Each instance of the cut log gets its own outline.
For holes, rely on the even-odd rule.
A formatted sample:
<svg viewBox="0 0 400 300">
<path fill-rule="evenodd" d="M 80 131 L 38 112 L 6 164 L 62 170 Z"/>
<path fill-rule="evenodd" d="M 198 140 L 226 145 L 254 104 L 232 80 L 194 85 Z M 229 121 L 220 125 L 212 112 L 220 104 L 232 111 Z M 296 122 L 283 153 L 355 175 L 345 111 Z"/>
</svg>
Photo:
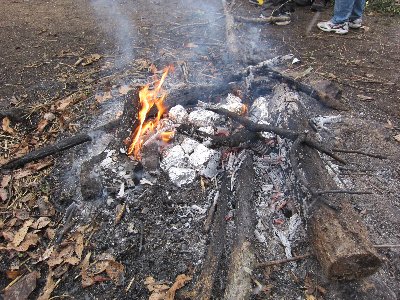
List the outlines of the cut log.
<svg viewBox="0 0 400 300">
<path fill-rule="evenodd" d="M 236 208 L 235 215 L 236 235 L 235 240 L 230 258 L 227 281 L 225 291 L 224 299 L 250 299 L 252 288 L 252 282 L 251 273 L 255 266 L 256 262 L 256 258 L 251 240 L 254 234 L 255 226 L 254 197 L 255 185 L 254 180 L 249 180 L 249 178 L 255 178 L 255 172 L 253 166 L 253 160 L 250 154 L 244 160 L 237 173 L 235 184 L 235 198 Z"/>
<path fill-rule="evenodd" d="M 64 139 L 52 145 L 49 145 L 37 150 L 33 151 L 22 157 L 13 160 L 0 167 L 0 169 L 14 169 L 19 168 L 30 162 L 35 161 L 60 152 L 66 150 L 70 148 L 86 142 L 91 141 L 91 137 L 87 134 L 78 134 L 78 135 Z"/>
<path fill-rule="evenodd" d="M 367 230 L 349 203 L 346 195 L 340 194 L 323 194 L 314 199 L 316 203 L 311 213 L 309 227 L 312 245 L 316 256 L 328 278 L 349 280 L 370 275 L 377 271 L 381 264 L 381 261 L 376 250 L 369 239 Z M 274 112 L 270 122 L 276 125 L 283 126 L 293 130 L 306 129 L 308 117 L 305 112 L 305 107 L 300 97 L 288 99 L 284 97 L 273 97 L 269 105 L 269 111 Z M 301 167 L 305 179 L 313 190 L 337 190 L 338 186 L 326 169 L 325 165 L 317 151 L 309 147 L 300 147 L 297 156 L 301 158 Z M 283 85 L 279 85 L 275 90 L 285 96 L 287 88 Z M 323 202 L 331 204 L 340 209 L 334 210 L 325 205 L 318 205 Z M 297 109 L 293 109 L 293 103 Z"/>
</svg>

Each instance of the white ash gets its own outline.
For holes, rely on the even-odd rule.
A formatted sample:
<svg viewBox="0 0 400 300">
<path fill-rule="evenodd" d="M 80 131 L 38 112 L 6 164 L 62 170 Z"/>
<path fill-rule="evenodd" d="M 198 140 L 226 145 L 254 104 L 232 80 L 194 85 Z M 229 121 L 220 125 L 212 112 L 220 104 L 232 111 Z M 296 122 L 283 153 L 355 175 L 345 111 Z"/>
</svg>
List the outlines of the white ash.
<svg viewBox="0 0 400 300">
<path fill-rule="evenodd" d="M 181 124 L 186 122 L 188 118 L 188 113 L 185 108 L 181 105 L 176 105 L 169 110 L 168 115 L 171 120 L 177 123 Z"/>
<path fill-rule="evenodd" d="M 214 135 L 215 134 L 215 130 L 213 126 L 207 126 L 203 127 L 200 127 L 199 126 L 198 131 L 203 132 L 210 135 Z"/>
<path fill-rule="evenodd" d="M 188 117 L 188 121 L 192 124 L 198 127 L 214 126 L 215 125 L 222 123 L 225 119 L 220 115 L 211 111 L 210 111 L 203 109 L 199 109 L 191 112 Z"/>
<path fill-rule="evenodd" d="M 239 114 L 241 114 L 243 109 L 243 105 L 242 100 L 238 97 L 234 95 L 229 93 L 227 97 L 224 99 L 222 103 L 218 105 L 219 107 L 230 111 Z"/>
<path fill-rule="evenodd" d="M 195 169 L 199 171 L 201 175 L 211 178 L 217 175 L 220 156 L 220 152 L 212 149 L 208 148 L 202 144 L 199 144 L 194 150 L 192 154 L 189 157 L 189 162 Z"/>
<path fill-rule="evenodd" d="M 160 166 L 162 170 L 167 171 L 172 167 L 184 168 L 188 167 L 188 157 L 183 149 L 180 145 L 176 145 L 173 147 L 168 149 L 164 154 Z"/>
<path fill-rule="evenodd" d="M 181 146 L 186 154 L 188 155 L 192 154 L 194 150 L 200 143 L 193 139 L 189 138 L 185 138 L 180 145 L 182 145 Z"/>
<path fill-rule="evenodd" d="M 324 125 L 328 124 L 331 124 L 338 123 L 342 122 L 342 116 L 340 115 L 334 115 L 332 116 L 319 116 L 311 118 L 310 121 L 314 124 L 318 131 L 319 130 L 330 130 Z"/>
<path fill-rule="evenodd" d="M 191 183 L 195 180 L 196 176 L 196 171 L 190 168 L 184 168 L 172 167 L 168 170 L 168 174 L 169 178 L 173 183 L 179 187 Z"/>
<path fill-rule="evenodd" d="M 113 159 L 113 154 L 117 151 L 113 150 L 106 150 L 103 152 L 107 153 L 106 157 L 100 164 L 101 167 L 106 168 L 104 167 L 108 167 L 114 162 Z"/>
<path fill-rule="evenodd" d="M 255 99 L 249 111 L 249 119 L 256 123 L 262 122 L 266 122 L 269 118 L 268 101 L 268 99 L 264 97 L 257 97 L 259 98 Z M 262 123 L 265 124 L 270 124 L 268 123 Z"/>
</svg>

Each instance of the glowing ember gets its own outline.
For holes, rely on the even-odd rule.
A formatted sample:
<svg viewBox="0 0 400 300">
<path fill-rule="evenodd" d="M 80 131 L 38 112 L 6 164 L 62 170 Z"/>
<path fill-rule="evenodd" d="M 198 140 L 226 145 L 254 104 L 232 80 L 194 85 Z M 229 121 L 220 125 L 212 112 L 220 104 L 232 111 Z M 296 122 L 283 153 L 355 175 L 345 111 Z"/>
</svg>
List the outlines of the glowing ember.
<svg viewBox="0 0 400 300">
<path fill-rule="evenodd" d="M 151 132 L 155 130 L 160 120 L 166 109 L 164 105 L 164 101 L 167 95 L 167 93 L 161 88 L 167 76 L 169 71 L 171 70 L 171 66 L 164 68 L 161 79 L 156 81 L 154 89 L 150 89 L 150 85 L 148 84 L 142 88 L 139 93 L 139 97 L 140 103 L 141 108 L 138 114 L 138 119 L 140 123 L 134 132 L 132 142 L 129 147 L 127 154 L 130 155 L 134 154 L 136 159 L 140 159 L 140 150 L 142 147 L 144 141 L 143 136 L 149 131 Z M 151 109 L 155 105 L 158 110 L 157 115 L 154 119 L 146 121 L 147 116 Z M 164 132 L 160 134 L 163 141 L 168 141 L 173 135 L 173 133 L 168 132 Z"/>
</svg>

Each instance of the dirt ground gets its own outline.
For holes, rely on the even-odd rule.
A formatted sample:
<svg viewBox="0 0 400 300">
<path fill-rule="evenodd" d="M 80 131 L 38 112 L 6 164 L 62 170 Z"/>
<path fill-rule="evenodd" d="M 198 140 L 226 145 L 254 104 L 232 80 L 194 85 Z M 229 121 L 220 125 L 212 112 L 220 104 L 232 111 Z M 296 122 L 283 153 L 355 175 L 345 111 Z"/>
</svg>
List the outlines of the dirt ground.
<svg viewBox="0 0 400 300">
<path fill-rule="evenodd" d="M 357 173 L 350 170 L 340 178 L 361 190 L 371 190 L 375 194 L 358 197 L 351 202 L 368 228 L 373 244 L 400 245 L 400 186 L 400 79 L 398 68 L 400 61 L 400 18 L 367 11 L 363 27 L 344 36 L 324 33 L 317 29 L 314 21 L 329 19 L 332 7 L 317 15 L 307 8 L 297 7 L 288 26 L 237 24 L 235 28 L 244 61 L 242 67 L 231 62 L 225 47 L 225 20 L 221 2 L 216 0 L 187 3 L 183 1 L 109 1 L 103 0 L 81 1 L 44 1 L 14 0 L 0 2 L 2 14 L 0 22 L 0 104 L 3 127 L 1 134 L 1 163 L 63 137 L 86 131 L 101 112 L 107 109 L 118 110 L 118 101 L 107 106 L 101 106 L 96 95 L 118 90 L 118 99 L 131 97 L 119 88 L 125 84 L 140 85 L 150 76 L 150 64 L 161 68 L 169 64 L 176 66 L 171 86 L 188 85 L 212 85 L 223 81 L 224 77 L 239 68 L 281 55 L 292 53 L 301 62 L 287 65 L 283 71 L 307 83 L 326 78 L 338 84 L 343 92 L 343 101 L 349 109 L 341 113 L 344 122 L 332 125 L 335 142 L 345 148 L 360 149 L 389 156 L 383 160 L 349 154 L 343 156 L 357 166 Z M 204 220 L 180 208 L 182 204 L 203 207 L 211 201 L 202 191 L 199 185 L 181 190 L 171 186 L 160 186 L 133 192 L 130 206 L 119 227 L 113 225 L 116 210 L 121 209 L 118 202 L 106 206 L 86 201 L 85 208 L 93 206 L 93 211 L 80 213 L 79 222 L 90 226 L 63 238 L 72 243 L 85 236 L 83 251 L 75 248 L 81 262 L 54 270 L 56 286 L 50 282 L 44 252 L 60 232 L 67 207 L 76 200 L 74 183 L 65 184 L 72 173 L 70 166 L 89 154 L 79 147 L 58 157 L 57 161 L 48 160 L 15 173 L 2 175 L 2 194 L 0 227 L 3 233 L 0 241 L 2 248 L 10 238 L 10 221 L 14 222 L 13 237 L 17 234 L 17 228 L 32 217 L 49 216 L 52 225 L 37 232 L 41 239 L 32 244 L 28 251 L 0 250 L 0 286 L 2 290 L 19 276 L 38 271 L 37 280 L 30 298 L 35 299 L 47 289 L 60 298 L 85 299 L 148 299 L 149 293 L 144 281 L 149 275 L 163 283 L 173 283 L 177 274 L 197 272 L 207 243 L 200 229 Z M 290 268 L 276 268 L 257 277 L 267 287 L 265 294 L 254 295 L 254 299 L 400 299 L 400 253 L 398 247 L 379 248 L 384 264 L 378 273 L 366 279 L 350 283 L 332 282 L 325 279 L 314 258 L 298 264 L 303 278 L 292 278 Z M 82 289 L 80 269 L 87 253 L 112 253 L 116 261 L 126 267 L 123 283 L 98 276 L 94 285 Z M 271 13 L 244 1 L 236 1 L 232 14 L 250 17 Z M 99 144 L 112 141 L 117 150 L 126 132 L 119 132 L 119 136 L 98 136 Z M 317 291 L 314 298 L 305 292 L 311 281 Z M 310 250 L 305 239 L 300 243 L 299 250 Z M 117 186 L 110 183 L 110 194 L 117 194 Z M 6 116 L 10 121 L 9 126 L 3 122 Z M 161 174 L 160 182 L 169 182 Z M 95 219 L 84 219 L 95 213 Z M 112 174 L 104 174 L 111 180 Z"/>
</svg>

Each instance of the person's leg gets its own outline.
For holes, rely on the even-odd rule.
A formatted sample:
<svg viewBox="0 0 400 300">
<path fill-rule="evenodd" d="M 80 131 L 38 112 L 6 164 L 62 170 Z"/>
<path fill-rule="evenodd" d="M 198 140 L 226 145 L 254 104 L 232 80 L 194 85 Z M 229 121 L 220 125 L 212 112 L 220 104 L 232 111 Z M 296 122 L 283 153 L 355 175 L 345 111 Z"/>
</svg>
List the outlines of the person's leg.
<svg viewBox="0 0 400 300">
<path fill-rule="evenodd" d="M 363 1 L 361 0 L 335 0 L 334 9 L 334 15 L 332 19 L 331 20 L 332 23 L 336 24 L 340 24 L 344 23 L 348 21 L 350 16 L 352 13 L 354 5 L 356 1 Z"/>
<path fill-rule="evenodd" d="M 353 8 L 351 14 L 349 18 L 351 20 L 361 19 L 362 17 L 365 6 L 366 1 L 364 0 L 355 0 L 354 3 Z"/>
</svg>

